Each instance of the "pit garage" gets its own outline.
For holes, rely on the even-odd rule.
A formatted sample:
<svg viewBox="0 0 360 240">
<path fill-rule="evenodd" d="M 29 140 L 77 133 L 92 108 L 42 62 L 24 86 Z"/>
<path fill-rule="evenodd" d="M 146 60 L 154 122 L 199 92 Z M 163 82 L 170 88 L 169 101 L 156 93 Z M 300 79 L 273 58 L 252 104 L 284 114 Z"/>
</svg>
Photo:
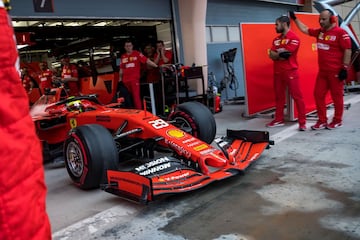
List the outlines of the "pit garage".
<svg viewBox="0 0 360 240">
<path fill-rule="evenodd" d="M 99 94 L 100 102 L 109 103 L 116 89 L 117 76 L 120 56 L 124 51 L 123 46 L 125 39 L 133 40 L 135 50 L 142 51 L 146 43 L 155 45 L 157 40 L 163 40 L 167 49 L 174 49 L 173 44 L 174 35 L 172 17 L 172 7 L 170 1 L 143 1 L 135 1 L 131 4 L 125 4 L 120 1 L 110 1 L 105 6 L 96 1 L 44 1 L 30 1 L 26 3 L 13 2 L 11 13 L 20 55 L 21 68 L 27 68 L 31 76 L 36 80 L 40 62 L 47 62 L 48 66 L 58 74 L 61 68 L 59 57 L 65 54 L 69 56 L 73 64 L 80 64 L 79 68 L 85 67 L 91 70 L 86 74 L 79 75 L 81 92 L 85 94 L 95 93 Z M 33 91 L 30 95 L 30 104 L 35 102 L 42 93 L 38 91 Z"/>
</svg>

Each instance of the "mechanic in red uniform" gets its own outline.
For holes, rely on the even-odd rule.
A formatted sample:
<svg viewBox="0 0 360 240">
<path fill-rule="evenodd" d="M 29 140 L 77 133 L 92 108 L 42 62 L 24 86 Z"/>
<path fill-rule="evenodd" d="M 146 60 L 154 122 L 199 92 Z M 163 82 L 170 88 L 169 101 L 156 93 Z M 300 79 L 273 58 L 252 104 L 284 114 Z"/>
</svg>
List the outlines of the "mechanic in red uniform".
<svg viewBox="0 0 360 240">
<path fill-rule="evenodd" d="M 293 12 L 289 12 L 290 16 L 295 22 L 300 31 L 304 33 L 317 38 L 318 61 L 319 69 L 314 90 L 314 96 L 317 108 L 318 120 L 316 124 L 311 127 L 314 130 L 325 129 L 323 128 L 334 129 L 342 126 L 342 119 L 344 106 L 343 97 L 343 91 L 344 81 L 347 77 L 347 72 L 351 58 L 351 41 L 349 35 L 341 28 L 337 26 L 336 17 L 331 10 L 327 9 L 321 11 L 319 19 L 320 28 L 315 29 L 309 28 L 297 18 Z M 328 124 L 326 110 L 326 95 L 329 89 L 334 104 L 335 112 L 331 123 Z"/>
<path fill-rule="evenodd" d="M 29 93 L 33 90 L 32 89 L 36 87 L 37 85 L 36 81 L 35 80 L 29 73 L 29 71 L 27 67 L 25 67 L 21 69 L 21 78 L 22 84 L 26 92 Z"/>
<path fill-rule="evenodd" d="M 164 43 L 162 40 L 158 40 L 156 44 L 156 51 L 154 57 L 154 62 L 159 66 L 160 66 L 164 64 L 171 64 L 173 59 L 173 55 L 171 51 L 165 49 Z"/>
<path fill-rule="evenodd" d="M 45 203 L 46 197 L 46 188 L 44 178 L 44 172 L 42 158 L 42 154 L 40 142 L 36 135 L 33 122 L 29 114 L 28 99 L 25 90 L 23 90 L 19 74 L 18 64 L 19 62 L 13 30 L 11 24 L 11 20 L 4 8 L 3 1 L 0 1 L 0 79 L 1 85 L 0 92 L 2 104 L 0 104 L 0 167 L 1 171 L 0 176 L 0 240 L 20 240 L 24 239 L 33 240 L 42 240 L 51 239 L 51 231 Z"/>
<path fill-rule="evenodd" d="M 41 92 L 44 93 L 45 91 L 45 89 L 51 89 L 52 87 L 53 73 L 48 67 L 47 63 L 45 62 L 41 62 L 39 63 L 40 71 L 39 76 Z"/>
<path fill-rule="evenodd" d="M 284 107 L 286 96 L 285 97 L 286 87 L 288 87 L 289 92 L 295 102 L 298 112 L 299 131 L 306 131 L 306 120 L 305 105 L 302 93 L 300 89 L 297 56 L 298 48 L 299 50 L 300 40 L 296 34 L 289 29 L 290 25 L 290 19 L 286 16 L 281 16 L 275 20 L 275 31 L 280 34 L 273 40 L 271 50 L 270 48 L 269 57 L 274 61 L 274 84 L 276 104 L 275 119 L 266 125 L 268 127 L 284 126 Z"/>
<path fill-rule="evenodd" d="M 141 63 L 145 63 L 153 67 L 157 67 L 157 64 L 156 64 L 141 53 L 139 51 L 133 50 L 133 44 L 130 40 L 126 40 L 124 46 L 126 52 L 121 56 L 120 63 L 120 72 L 119 82 L 123 82 L 123 83 L 132 95 L 133 102 L 136 109 L 142 109 L 142 104 L 140 94 L 140 77 Z"/>
<path fill-rule="evenodd" d="M 79 89 L 79 85 L 78 70 L 76 65 L 70 63 L 70 59 L 68 55 L 63 55 L 61 58 L 61 63 L 63 66 L 61 74 L 61 81 L 67 84 L 67 85 L 69 89 L 69 96 L 79 96 L 80 94 Z"/>
<path fill-rule="evenodd" d="M 142 66 L 142 72 L 144 73 L 145 77 L 145 82 L 148 83 L 155 83 L 159 82 L 160 76 L 159 69 L 157 68 L 152 67 L 145 63 L 145 64 L 140 65 Z M 154 47 L 150 42 L 149 44 L 145 45 L 143 52 L 144 52 L 144 56 L 151 60 L 152 61 L 154 61 L 155 48 Z"/>
<path fill-rule="evenodd" d="M 156 42 L 156 51 L 154 55 L 154 62 L 160 67 L 165 64 L 172 64 L 173 62 L 173 55 L 172 51 L 168 50 L 166 50 L 164 43 L 161 39 Z M 156 101 L 161 103 L 162 99 L 162 85 L 159 83 L 154 86 L 154 88 L 156 96 Z M 160 69 L 158 68 L 156 69 L 157 77 L 160 81 L 161 78 Z M 157 111 L 160 112 L 163 110 L 158 103 L 157 106 Z"/>
</svg>

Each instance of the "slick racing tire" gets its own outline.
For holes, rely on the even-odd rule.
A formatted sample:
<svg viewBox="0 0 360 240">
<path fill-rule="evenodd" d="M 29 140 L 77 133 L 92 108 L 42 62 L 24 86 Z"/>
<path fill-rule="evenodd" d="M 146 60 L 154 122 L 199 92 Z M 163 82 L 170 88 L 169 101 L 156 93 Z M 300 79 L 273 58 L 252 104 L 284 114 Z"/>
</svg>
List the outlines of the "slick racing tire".
<svg viewBox="0 0 360 240">
<path fill-rule="evenodd" d="M 214 140 L 216 133 L 216 123 L 212 113 L 206 106 L 198 102 L 186 102 L 177 106 L 174 112 L 170 114 L 169 119 L 171 123 L 184 131 L 205 142 L 209 144 Z"/>
<path fill-rule="evenodd" d="M 101 183 L 107 182 L 107 170 L 118 170 L 118 151 L 112 136 L 108 130 L 100 125 L 94 124 L 90 124 L 77 127 L 71 130 L 64 144 L 64 155 L 66 168 L 70 177 L 77 186 L 82 189 L 89 189 L 98 188 Z"/>
</svg>

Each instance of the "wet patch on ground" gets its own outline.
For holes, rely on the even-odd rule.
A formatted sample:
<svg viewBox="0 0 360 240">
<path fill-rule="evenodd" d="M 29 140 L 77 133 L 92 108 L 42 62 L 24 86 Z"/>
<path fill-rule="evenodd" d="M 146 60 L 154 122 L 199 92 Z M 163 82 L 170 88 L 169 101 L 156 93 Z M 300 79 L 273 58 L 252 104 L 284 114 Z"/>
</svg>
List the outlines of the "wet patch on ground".
<svg viewBox="0 0 360 240">
<path fill-rule="evenodd" d="M 336 147 L 320 147 L 317 151 L 325 151 L 318 155 L 298 150 L 297 148 L 306 149 L 308 143 L 296 138 L 286 143 L 290 145 L 287 152 L 283 152 L 279 149 L 271 149 L 271 155 L 268 151 L 256 162 L 246 170 L 245 175 L 241 175 L 217 182 L 199 190 L 169 197 L 159 200 L 145 208 L 141 213 L 126 223 L 114 225 L 111 231 L 102 232 L 101 239 L 155 239 L 160 240 L 171 239 L 180 240 L 215 239 L 228 240 L 295 239 L 326 239 L 333 240 L 344 239 L 349 240 L 360 239 L 360 205 L 359 186 L 360 178 L 357 173 L 359 167 L 347 158 L 341 161 L 336 160 L 344 153 L 338 153 Z M 345 143 L 341 146 L 351 147 Z"/>
<path fill-rule="evenodd" d="M 287 143 L 288 152 L 283 152 L 279 149 L 270 148 L 272 159 L 267 158 L 268 152 L 246 172 L 248 173 L 240 179 L 234 180 L 238 183 L 233 186 L 225 186 L 228 190 L 212 200 L 169 222 L 162 230 L 187 239 L 221 239 L 221 236 L 235 236 L 239 239 L 334 239 L 360 239 L 359 227 L 350 220 L 356 221 L 360 216 L 359 203 L 355 189 L 359 189 L 360 176 L 354 172 L 360 169 L 355 163 L 348 160 L 337 161 L 344 153 L 338 153 L 338 147 L 327 143 L 316 150 L 322 153 L 318 155 L 305 151 L 310 143 L 299 139 L 295 138 Z M 348 154 L 354 155 L 355 150 L 351 144 L 342 143 L 344 147 L 349 149 Z M 299 152 L 299 148 L 305 150 Z M 346 155 L 344 159 L 349 159 Z"/>
<path fill-rule="evenodd" d="M 325 199 L 326 193 L 316 194 L 316 189 L 309 187 L 310 193 L 314 194 L 314 199 L 305 199 L 301 200 L 301 191 L 295 197 L 290 188 L 288 192 L 283 192 L 269 191 L 269 189 L 281 189 L 283 182 L 273 179 L 280 179 L 282 176 L 271 171 L 261 170 L 254 174 L 244 176 L 239 182 L 220 195 L 208 202 L 204 203 L 197 207 L 193 206 L 192 210 L 172 220 L 162 230 L 175 235 L 181 236 L 185 239 L 222 239 L 219 237 L 231 234 L 242 237 L 245 239 L 291 239 L 293 235 L 298 239 L 346 239 L 348 235 L 342 232 L 323 227 L 320 221 L 328 215 L 328 211 L 337 213 L 339 208 L 346 209 L 347 207 L 334 200 L 329 200 Z M 323 202 L 313 207 L 308 207 L 316 201 Z M 263 211 L 266 209 L 286 209 L 279 211 Z M 291 195 L 284 201 L 284 195 Z M 333 205 L 328 206 L 329 203 Z"/>
</svg>

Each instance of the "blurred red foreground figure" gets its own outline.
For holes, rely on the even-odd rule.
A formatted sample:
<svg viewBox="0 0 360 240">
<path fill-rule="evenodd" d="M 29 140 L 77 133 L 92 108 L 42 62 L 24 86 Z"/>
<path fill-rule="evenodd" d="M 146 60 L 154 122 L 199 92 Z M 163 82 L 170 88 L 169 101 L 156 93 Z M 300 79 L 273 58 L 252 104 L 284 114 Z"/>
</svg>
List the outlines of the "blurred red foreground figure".
<svg viewBox="0 0 360 240">
<path fill-rule="evenodd" d="M 31 118 L 29 114 L 28 99 L 25 91 L 21 83 L 19 74 L 16 64 L 18 57 L 11 21 L 4 7 L 3 1 L 0 1 L 0 80 L 1 84 L 0 93 L 2 103 L 0 107 L 0 207 L 0 240 L 17 240 L 32 239 L 36 240 L 51 239 L 51 233 L 49 221 L 45 206 L 46 194 L 46 188 L 44 180 L 44 171 L 42 163 L 42 155 L 40 143 L 36 135 L 34 126 Z"/>
</svg>

